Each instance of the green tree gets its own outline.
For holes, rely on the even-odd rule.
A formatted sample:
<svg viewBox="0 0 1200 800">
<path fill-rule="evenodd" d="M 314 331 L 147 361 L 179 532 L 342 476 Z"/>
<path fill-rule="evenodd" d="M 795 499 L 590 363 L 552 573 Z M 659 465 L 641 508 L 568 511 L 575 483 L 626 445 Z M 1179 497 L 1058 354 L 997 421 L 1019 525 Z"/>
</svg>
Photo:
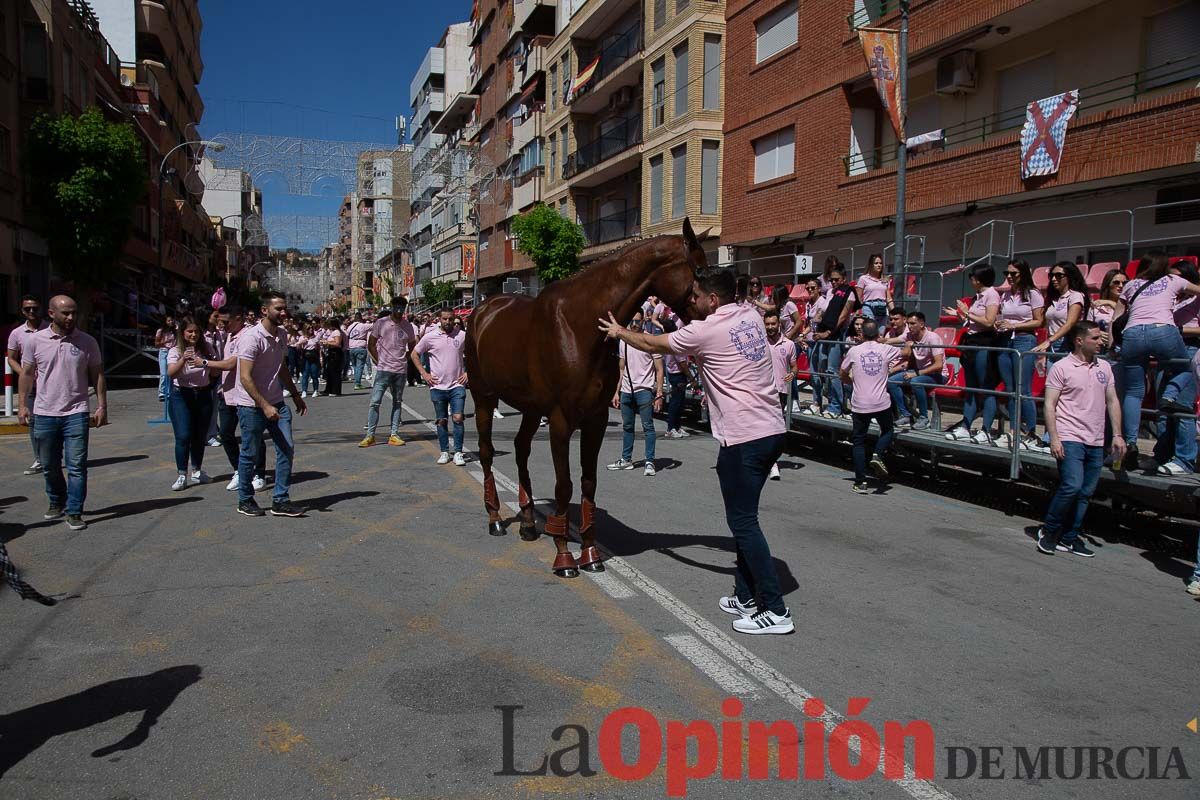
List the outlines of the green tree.
<svg viewBox="0 0 1200 800">
<path fill-rule="evenodd" d="M 423 298 L 423 302 L 430 306 L 440 306 L 444 305 L 448 307 L 453 304 L 456 293 L 456 288 L 453 281 L 435 281 L 427 279 L 421 285 Z"/>
<path fill-rule="evenodd" d="M 548 283 L 568 277 L 579 269 L 578 256 L 586 244 L 581 227 L 546 205 L 540 204 L 512 221 L 512 234 L 518 239 L 517 249 L 532 258 L 541 283 Z"/>
<path fill-rule="evenodd" d="M 90 288 L 102 287 L 117 274 L 119 253 L 132 231 L 135 207 L 146 191 L 147 170 L 142 146 L 130 125 L 109 122 L 94 106 L 78 117 L 41 115 L 31 126 L 25 153 L 31 199 L 41 235 L 46 239 L 54 266 L 64 277 Z"/>
</svg>

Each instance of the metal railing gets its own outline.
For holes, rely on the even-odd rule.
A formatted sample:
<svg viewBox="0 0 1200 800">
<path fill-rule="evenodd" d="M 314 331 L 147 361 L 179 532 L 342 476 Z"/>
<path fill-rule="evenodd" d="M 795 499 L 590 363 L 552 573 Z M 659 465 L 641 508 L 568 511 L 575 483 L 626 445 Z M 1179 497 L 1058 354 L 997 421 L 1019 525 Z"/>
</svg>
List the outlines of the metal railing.
<svg viewBox="0 0 1200 800">
<path fill-rule="evenodd" d="M 621 119 L 619 123 L 593 140 L 577 147 L 575 151 L 569 154 L 562 168 L 564 178 L 569 178 L 594 167 L 642 142 L 642 117 L 639 112 Z"/>
<path fill-rule="evenodd" d="M 1108 79 L 1079 89 L 1079 100 L 1077 110 L 1081 112 L 1105 105 L 1127 101 L 1135 102 L 1147 92 L 1200 76 L 1200 53 L 1191 56 Z M 1025 119 L 1028 103 L 1004 110 L 944 128 L 940 149 L 948 149 L 967 144 L 984 142 L 991 137 L 1020 128 Z M 845 176 L 857 175 L 896 163 L 898 145 L 893 144 L 842 157 Z"/>
<path fill-rule="evenodd" d="M 584 235 L 588 246 L 594 246 L 633 237 L 640 234 L 640 207 L 634 207 L 620 213 L 599 218 L 582 224 Z"/>
<path fill-rule="evenodd" d="M 641 24 L 640 20 L 620 34 L 599 52 L 600 60 L 596 70 L 590 81 L 593 87 L 605 78 L 614 73 L 617 69 L 640 53 L 643 45 Z M 581 60 L 586 63 L 587 59 Z"/>
<path fill-rule="evenodd" d="M 855 31 L 859 28 L 869 26 L 889 15 L 899 10 L 899 0 L 862 0 L 861 5 L 856 2 L 856 8 L 846 18 L 851 31 Z"/>
</svg>

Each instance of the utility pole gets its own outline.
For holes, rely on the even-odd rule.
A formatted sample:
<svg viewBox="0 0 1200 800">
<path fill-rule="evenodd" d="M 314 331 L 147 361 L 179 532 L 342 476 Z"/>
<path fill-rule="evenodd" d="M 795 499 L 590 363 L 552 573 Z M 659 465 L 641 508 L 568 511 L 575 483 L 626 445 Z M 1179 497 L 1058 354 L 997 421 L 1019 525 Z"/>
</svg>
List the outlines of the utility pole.
<svg viewBox="0 0 1200 800">
<path fill-rule="evenodd" d="M 895 231 L 893 275 L 901 274 L 905 270 L 907 260 L 905 236 L 906 197 L 907 119 L 907 61 L 910 0 L 899 0 L 900 20 L 898 55 L 899 116 L 903 130 L 898 142 L 897 153 L 897 167 Z"/>
</svg>

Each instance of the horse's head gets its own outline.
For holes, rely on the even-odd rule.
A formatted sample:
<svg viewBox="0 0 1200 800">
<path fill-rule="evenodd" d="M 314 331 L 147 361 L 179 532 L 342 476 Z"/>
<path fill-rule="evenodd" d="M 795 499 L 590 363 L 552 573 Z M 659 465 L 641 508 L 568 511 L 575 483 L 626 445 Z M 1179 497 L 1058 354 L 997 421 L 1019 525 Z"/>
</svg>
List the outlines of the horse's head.
<svg viewBox="0 0 1200 800">
<path fill-rule="evenodd" d="M 702 244 L 711 229 L 707 229 L 697 236 L 690 223 L 690 219 L 685 218 L 683 225 L 683 235 L 676 240 L 682 245 L 678 258 L 673 258 L 655 273 L 651 288 L 685 321 L 690 319 L 689 304 L 694 278 L 699 272 L 707 267 L 707 260 Z"/>
</svg>

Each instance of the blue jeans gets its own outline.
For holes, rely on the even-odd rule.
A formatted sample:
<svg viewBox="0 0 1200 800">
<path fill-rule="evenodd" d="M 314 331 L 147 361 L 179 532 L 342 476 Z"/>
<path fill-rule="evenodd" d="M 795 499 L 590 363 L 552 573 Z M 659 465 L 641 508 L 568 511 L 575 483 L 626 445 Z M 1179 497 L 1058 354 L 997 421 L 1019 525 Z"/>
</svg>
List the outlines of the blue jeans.
<svg viewBox="0 0 1200 800">
<path fill-rule="evenodd" d="M 622 458 L 627 461 L 632 459 L 634 440 L 634 423 L 635 413 L 640 416 L 645 440 L 645 460 L 652 463 L 655 459 L 656 437 L 653 416 L 653 406 L 654 392 L 642 389 L 632 393 L 620 392 L 620 403 L 623 426 L 623 441 Z"/>
<path fill-rule="evenodd" d="M 1195 416 L 1172 416 L 1164 412 L 1158 418 L 1156 424 L 1156 442 L 1153 452 L 1155 460 L 1161 464 L 1173 461 L 1191 472 L 1195 471 L 1197 448 Z M 1185 369 L 1164 385 L 1160 399 L 1172 399 L 1190 408 L 1194 406 L 1196 395 L 1196 383 L 1191 369 Z M 1184 344 L 1189 362 L 1195 357 L 1198 347 Z"/>
<path fill-rule="evenodd" d="M 1036 360 L 1036 356 L 1026 356 L 1022 358 L 1011 352 L 1001 352 L 996 355 L 1000 378 L 1005 384 L 1006 390 L 1012 391 L 1017 384 L 1018 368 L 1019 363 L 1020 391 L 1023 396 L 1020 406 L 1020 429 L 1022 433 L 1034 432 L 1037 422 L 1037 411 L 1035 403 L 1031 396 L 1033 374 Z M 1011 348 L 1024 353 L 1036 346 L 1036 338 L 1033 334 L 1023 333 L 1014 333 L 1000 340 L 996 345 Z M 1008 401 L 1008 412 L 1011 426 L 1016 417 L 1016 400 L 1011 397 Z"/>
<path fill-rule="evenodd" d="M 822 373 L 831 373 L 833 377 L 823 376 L 822 380 L 827 390 L 828 400 L 828 410 L 835 415 L 843 414 L 844 387 L 838 375 L 843 355 L 844 342 L 840 339 L 826 339 L 822 345 L 818 347 L 818 371 Z"/>
<path fill-rule="evenodd" d="M 917 408 L 916 418 L 926 418 L 928 414 L 928 403 L 927 386 L 940 386 L 943 382 L 942 374 L 926 375 L 917 375 L 911 378 L 905 378 L 903 372 L 888 378 L 887 388 L 893 404 L 898 411 L 901 417 L 914 417 L 907 405 L 903 392 L 903 387 L 907 386 L 911 389 Z"/>
<path fill-rule="evenodd" d="M 256 407 L 239 406 L 237 410 L 242 435 L 238 467 L 239 483 L 238 491 L 239 501 L 244 502 L 253 498 L 252 480 L 255 472 L 255 465 L 260 462 L 259 454 L 262 447 L 264 430 L 270 431 L 275 448 L 275 479 L 273 495 L 273 502 L 287 502 L 290 498 L 289 492 L 294 453 L 294 441 L 292 431 L 292 412 L 283 402 L 275 406 L 280 415 L 276 421 L 268 422 L 262 410 Z"/>
<path fill-rule="evenodd" d="M 45 489 L 51 506 L 64 507 L 69 515 L 82 515 L 87 492 L 87 466 L 89 435 L 89 416 L 86 411 L 64 416 L 33 415 L 34 438 L 39 460 L 43 466 Z M 66 463 L 67 478 L 65 481 L 62 470 L 64 458 Z"/>
<path fill-rule="evenodd" d="M 302 361 L 301 374 L 301 391 L 304 392 L 310 391 L 309 386 L 311 380 L 311 392 L 316 393 L 319 389 L 319 373 L 320 369 L 318 361 L 306 359 Z"/>
<path fill-rule="evenodd" d="M 174 452 L 177 469 L 180 474 L 186 473 L 190 459 L 193 470 L 200 470 L 207 445 L 209 425 L 213 415 L 213 391 L 209 388 L 174 387 L 168 399 L 175 443 Z"/>
<path fill-rule="evenodd" d="M 1141 419 L 1141 408 L 1145 393 L 1145 382 L 1146 368 L 1151 357 L 1158 359 L 1162 383 L 1168 383 L 1187 367 L 1181 361 L 1187 357 L 1187 349 L 1178 328 L 1171 325 L 1138 325 L 1128 328 L 1124 331 L 1121 349 L 1121 359 L 1117 373 L 1118 387 L 1122 395 L 1122 433 L 1129 447 L 1135 448 Z M 1179 359 L 1180 363 L 1164 363 L 1169 359 Z"/>
<path fill-rule="evenodd" d="M 390 389 L 392 397 L 390 433 L 394 435 L 398 434 L 402 419 L 402 411 L 401 404 L 407 376 L 406 372 L 400 371 L 392 372 L 376 369 L 372 387 L 372 391 L 368 414 L 367 427 L 367 436 L 374 436 L 379 420 L 379 410 L 383 399 L 384 393 Z"/>
<path fill-rule="evenodd" d="M 1078 537 L 1088 504 L 1097 486 L 1104 460 L 1104 448 L 1100 446 L 1091 446 L 1076 442 L 1063 442 L 1065 457 L 1059 464 L 1060 481 L 1044 517 L 1043 531 L 1065 545 L 1069 545 Z"/>
<path fill-rule="evenodd" d="M 158 394 L 165 397 L 169 392 L 170 388 L 170 383 L 167 372 L 169 348 L 159 348 L 158 353 L 159 377 Z"/>
<path fill-rule="evenodd" d="M 1197 551 L 1193 573 L 1191 577 L 1191 581 L 1200 581 L 1200 538 L 1198 538 Z"/>
<path fill-rule="evenodd" d="M 882 326 L 887 323 L 888 315 L 887 302 L 880 300 L 864 301 L 863 308 L 864 316 L 869 316 Z"/>
<path fill-rule="evenodd" d="M 962 351 L 961 362 L 965 375 L 965 386 L 969 389 L 974 388 L 994 390 L 996 385 L 989 379 L 989 369 L 992 353 L 987 351 Z M 979 394 L 967 390 L 964 394 L 962 425 L 969 430 L 977 415 L 980 404 Z M 996 396 L 988 394 L 982 397 L 982 429 L 989 432 L 994 420 L 997 408 Z"/>
<path fill-rule="evenodd" d="M 870 422 L 873 418 L 880 426 L 880 434 L 873 451 L 874 455 L 881 456 L 891 444 L 894 434 L 894 426 L 891 409 L 889 408 L 881 411 L 868 413 L 852 412 L 852 456 L 856 483 L 866 482 L 866 439 Z"/>
<path fill-rule="evenodd" d="M 716 467 L 728 526 L 735 540 L 736 555 L 734 592 L 741 602 L 757 599 L 759 609 L 765 608 L 780 614 L 786 611 L 775 566 L 758 518 L 759 500 L 771 466 L 777 462 L 783 450 L 785 434 L 781 433 L 736 445 L 720 447 Z"/>
<path fill-rule="evenodd" d="M 357 388 L 361 386 L 362 376 L 368 360 L 368 350 L 364 347 L 362 348 L 353 348 L 349 350 L 349 357 L 353 372 L 354 383 Z"/>
<path fill-rule="evenodd" d="M 685 399 L 685 394 L 688 382 L 688 375 L 682 373 L 668 373 L 667 377 L 670 388 L 670 396 L 668 401 L 667 416 L 668 431 L 678 430 L 680 428 Z"/>
<path fill-rule="evenodd" d="M 430 394 L 435 413 L 437 434 L 441 451 L 458 453 L 462 452 L 464 432 L 462 417 L 465 405 L 466 387 L 461 385 L 446 389 L 430 388 Z M 447 426 L 453 424 L 453 451 L 449 451 L 449 437 Z"/>
</svg>

